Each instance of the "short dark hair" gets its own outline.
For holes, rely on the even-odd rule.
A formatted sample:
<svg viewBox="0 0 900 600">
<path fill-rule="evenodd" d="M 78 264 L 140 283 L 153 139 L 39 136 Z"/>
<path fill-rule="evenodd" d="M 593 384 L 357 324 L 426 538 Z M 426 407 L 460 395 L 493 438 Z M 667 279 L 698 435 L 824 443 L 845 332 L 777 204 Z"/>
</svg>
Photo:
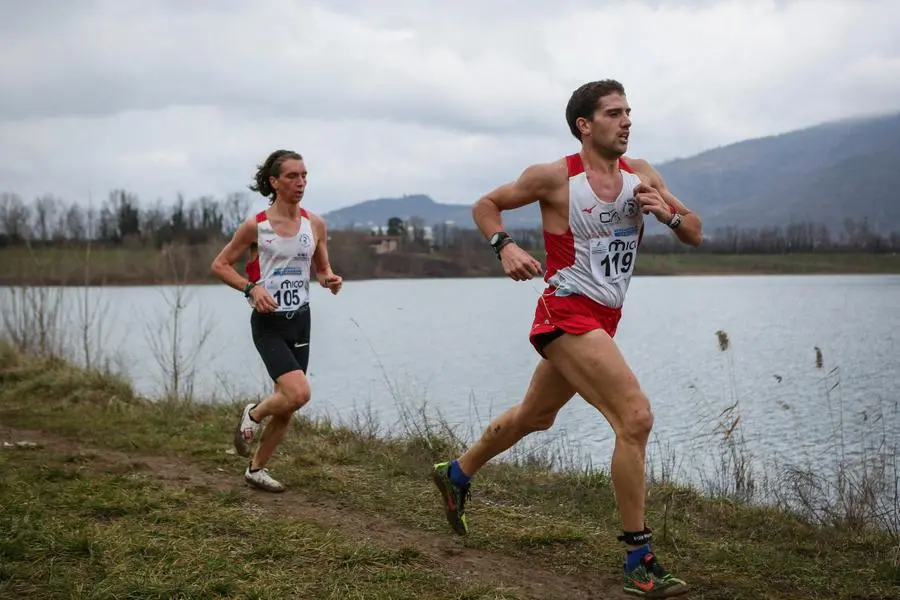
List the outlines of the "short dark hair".
<svg viewBox="0 0 900 600">
<path fill-rule="evenodd" d="M 600 99 L 607 95 L 615 93 L 625 95 L 624 86 L 619 82 L 612 79 L 607 79 L 585 83 L 577 88 L 572 94 L 566 106 L 566 120 L 572 135 L 581 142 L 581 135 L 576 124 L 577 118 L 584 118 L 590 120 L 598 106 Z"/>
<path fill-rule="evenodd" d="M 280 149 L 271 153 L 266 159 L 262 165 L 258 165 L 254 179 L 255 183 L 249 186 L 249 189 L 269 198 L 270 202 L 274 202 L 276 194 L 268 178 L 280 176 L 282 166 L 285 161 L 293 159 L 298 160 L 303 160 L 299 153 L 289 150 Z"/>
</svg>

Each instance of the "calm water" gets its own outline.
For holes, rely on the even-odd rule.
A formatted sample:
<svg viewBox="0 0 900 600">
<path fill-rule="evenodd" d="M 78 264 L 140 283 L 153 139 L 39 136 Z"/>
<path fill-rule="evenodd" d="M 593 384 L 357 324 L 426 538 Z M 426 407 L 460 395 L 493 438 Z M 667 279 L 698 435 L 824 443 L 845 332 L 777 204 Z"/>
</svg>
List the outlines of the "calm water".
<svg viewBox="0 0 900 600">
<path fill-rule="evenodd" d="M 900 276 L 734 276 L 730 277 L 639 277 L 632 284 L 617 340 L 654 405 L 656 449 L 676 456 L 682 477 L 695 479 L 697 468 L 707 469 L 719 414 L 738 398 L 743 432 L 758 463 L 817 461 L 832 455 L 842 417 L 844 441 L 851 450 L 863 437 L 887 434 L 895 445 L 900 429 L 897 406 L 900 383 Z M 540 286 L 501 279 L 455 280 L 349 281 L 337 297 L 315 287 L 312 300 L 313 341 L 310 374 L 314 392 L 309 411 L 348 421 L 359 410 L 372 411 L 385 431 L 398 432 L 402 407 L 435 409 L 469 436 L 477 434 L 490 418 L 521 398 L 538 358 L 526 340 Z M 197 362 L 195 393 L 212 401 L 264 393 L 271 387 L 249 335 L 249 308 L 242 296 L 223 286 L 188 287 L 180 338 L 186 355 L 205 330 L 209 336 Z M 154 356 L 155 340 L 169 337 L 171 288 L 134 287 L 91 290 L 91 298 L 106 314 L 103 349 L 144 394 L 157 394 L 161 389 L 161 370 Z M 562 438 L 599 465 L 608 465 L 612 440 L 607 423 L 577 396 L 561 413 L 552 432 L 532 435 L 528 443 L 539 444 Z M 726 331 L 732 345 L 727 353 L 720 351 L 716 331 Z M 75 310 L 77 290 L 63 290 L 65 309 Z M 816 368 L 816 345 L 824 355 L 823 369 Z"/>
</svg>

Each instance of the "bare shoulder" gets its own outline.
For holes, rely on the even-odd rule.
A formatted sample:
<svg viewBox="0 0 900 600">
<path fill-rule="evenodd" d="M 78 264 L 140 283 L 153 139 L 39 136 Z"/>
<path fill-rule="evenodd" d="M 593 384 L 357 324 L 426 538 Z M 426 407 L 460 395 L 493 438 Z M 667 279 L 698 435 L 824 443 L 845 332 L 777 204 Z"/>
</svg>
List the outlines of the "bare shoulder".
<svg viewBox="0 0 900 600">
<path fill-rule="evenodd" d="M 645 159 L 623 156 L 622 159 L 634 172 L 640 176 L 643 181 L 654 187 L 659 187 L 665 184 L 660 175 L 652 165 Z"/>
<path fill-rule="evenodd" d="M 235 232 L 234 237 L 243 241 L 252 242 L 257 241 L 257 218 L 255 214 L 243 220 Z"/>
<path fill-rule="evenodd" d="M 529 187 L 540 190 L 546 193 L 565 185 L 568 180 L 568 167 L 565 159 L 561 158 L 551 162 L 537 163 L 531 165 L 526 168 L 520 177 L 520 182 L 529 184 Z"/>
<path fill-rule="evenodd" d="M 308 210 L 306 210 L 307 217 L 309 218 L 311 224 L 314 229 L 320 232 L 324 232 L 326 228 L 326 223 L 324 219 L 319 215 Z"/>
</svg>

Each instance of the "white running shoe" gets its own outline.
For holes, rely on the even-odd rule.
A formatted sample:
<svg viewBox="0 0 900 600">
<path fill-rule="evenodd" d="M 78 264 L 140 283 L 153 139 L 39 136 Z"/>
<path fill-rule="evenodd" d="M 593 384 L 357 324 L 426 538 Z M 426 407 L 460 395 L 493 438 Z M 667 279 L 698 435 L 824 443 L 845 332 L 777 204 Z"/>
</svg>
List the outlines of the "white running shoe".
<svg viewBox="0 0 900 600">
<path fill-rule="evenodd" d="M 249 403 L 244 408 L 242 412 L 241 418 L 235 430 L 234 439 L 234 444 L 237 454 L 243 457 L 250 457 L 250 446 L 259 427 L 259 423 L 254 422 L 250 417 L 250 410 L 257 404 L 253 403 Z"/>
<path fill-rule="evenodd" d="M 281 492 L 285 489 L 283 485 L 268 474 L 268 469 L 263 468 L 251 473 L 249 465 L 245 469 L 244 477 L 245 481 L 249 484 L 260 489 L 271 492 Z"/>
</svg>

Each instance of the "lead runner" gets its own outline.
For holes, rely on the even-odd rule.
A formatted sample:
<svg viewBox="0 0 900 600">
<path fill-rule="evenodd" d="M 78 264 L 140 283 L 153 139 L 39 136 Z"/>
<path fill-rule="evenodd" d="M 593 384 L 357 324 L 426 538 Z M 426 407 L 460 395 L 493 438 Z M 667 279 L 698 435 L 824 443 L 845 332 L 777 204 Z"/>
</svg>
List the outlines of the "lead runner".
<svg viewBox="0 0 900 600">
<path fill-rule="evenodd" d="M 622 525 L 624 592 L 654 598 L 685 594 L 688 585 L 664 570 L 651 548 L 652 534 L 644 521 L 645 481 L 645 450 L 653 419 L 650 403 L 613 340 L 644 230 L 643 215 L 651 215 L 670 228 L 681 242 L 697 247 L 702 242 L 701 219 L 671 194 L 661 176 L 645 161 L 625 157 L 631 125 L 630 111 L 623 86 L 615 80 L 588 82 L 573 92 L 565 112 L 570 132 L 581 144 L 580 151 L 549 163 L 528 166 L 517 180 L 501 186 L 474 203 L 473 219 L 500 259 L 507 276 L 520 282 L 541 274 L 541 265 L 505 233 L 500 213 L 539 201 L 545 240 L 548 286 L 538 301 L 529 338 L 540 359 L 523 400 L 492 421 L 480 439 L 456 460 L 435 464 L 431 476 L 442 494 L 446 516 L 453 530 L 463 536 L 469 531 L 465 508 L 470 492 L 470 480 L 487 461 L 514 445 L 527 434 L 551 427 L 558 412 L 577 393 L 601 412 L 616 434 L 610 472 Z"/>
<path fill-rule="evenodd" d="M 261 437 L 259 445 L 243 475 L 248 484 L 270 492 L 281 492 L 285 487 L 269 474 L 266 464 L 288 429 L 292 415 L 310 401 L 311 391 L 306 373 L 309 361 L 310 327 L 309 291 L 311 262 L 315 263 L 317 281 L 336 295 L 342 287 L 342 278 L 332 271 L 327 252 L 325 223 L 320 217 L 299 207 L 306 188 L 307 168 L 299 153 L 277 149 L 259 166 L 251 189 L 269 198 L 269 208 L 244 221 L 212 263 L 211 272 L 232 288 L 242 291 L 253 306 L 250 321 L 254 344 L 275 386 L 275 392 L 259 403 L 249 403 L 244 407 L 234 434 L 234 446 L 239 455 L 249 458 L 251 445 L 263 419 L 270 417 Z M 253 258 L 247 268 L 248 278 L 243 277 L 233 266 L 249 249 Z"/>
</svg>

